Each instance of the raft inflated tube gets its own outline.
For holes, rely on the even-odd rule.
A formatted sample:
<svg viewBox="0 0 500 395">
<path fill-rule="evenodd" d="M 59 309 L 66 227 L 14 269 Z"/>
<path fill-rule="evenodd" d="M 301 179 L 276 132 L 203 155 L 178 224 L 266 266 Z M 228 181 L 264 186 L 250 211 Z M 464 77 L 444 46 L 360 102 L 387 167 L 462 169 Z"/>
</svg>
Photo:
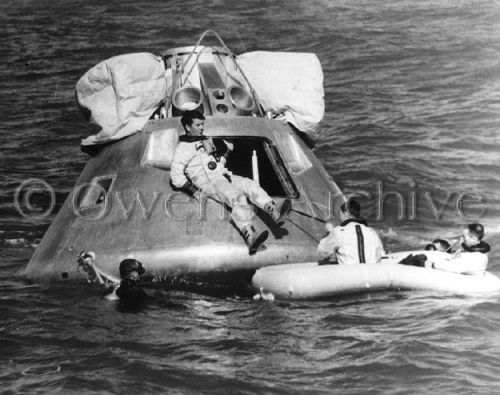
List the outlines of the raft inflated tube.
<svg viewBox="0 0 500 395">
<path fill-rule="evenodd" d="M 484 294 L 500 292 L 500 278 L 486 271 L 483 275 L 463 275 L 434 269 L 403 265 L 396 263 L 411 253 L 420 253 L 420 251 L 399 253 L 386 256 L 382 263 L 376 264 L 332 265 L 319 265 L 315 262 L 270 266 L 259 269 L 252 278 L 252 285 L 258 290 L 262 288 L 262 292 L 271 293 L 277 298 L 286 299 L 304 299 L 323 298 L 339 295 L 374 291 L 412 289 L 419 290 L 431 290 L 464 294 Z M 433 258 L 438 260 L 440 252 L 432 252 Z"/>
</svg>

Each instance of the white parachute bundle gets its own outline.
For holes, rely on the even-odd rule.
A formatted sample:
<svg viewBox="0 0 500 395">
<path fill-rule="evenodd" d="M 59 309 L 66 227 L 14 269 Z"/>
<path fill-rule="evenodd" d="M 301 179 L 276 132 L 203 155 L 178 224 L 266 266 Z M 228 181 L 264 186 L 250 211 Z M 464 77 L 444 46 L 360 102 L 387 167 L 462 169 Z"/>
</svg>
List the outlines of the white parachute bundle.
<svg viewBox="0 0 500 395">
<path fill-rule="evenodd" d="M 320 62 L 316 55 L 311 53 L 275 52 L 257 51 L 243 54 L 237 57 L 237 61 L 254 89 L 264 110 L 277 114 L 283 114 L 286 121 L 291 123 L 298 129 L 307 133 L 312 133 L 324 116 L 324 101 L 323 74 Z"/>
<path fill-rule="evenodd" d="M 77 83 L 76 88 L 77 101 L 84 114 L 88 117 L 89 123 L 95 127 L 97 134 L 82 140 L 82 145 L 91 145 L 100 144 L 123 138 L 141 130 L 154 111 L 165 97 L 167 89 L 165 75 L 165 67 L 162 58 L 149 53 L 135 53 L 113 57 L 96 65 L 84 74 Z"/>
</svg>

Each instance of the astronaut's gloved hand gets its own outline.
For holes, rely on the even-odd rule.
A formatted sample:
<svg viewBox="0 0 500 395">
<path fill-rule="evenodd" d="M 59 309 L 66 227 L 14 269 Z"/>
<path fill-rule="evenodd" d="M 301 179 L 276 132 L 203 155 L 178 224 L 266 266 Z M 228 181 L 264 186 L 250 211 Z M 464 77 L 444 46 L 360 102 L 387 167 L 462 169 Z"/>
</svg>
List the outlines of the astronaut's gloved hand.
<svg viewBox="0 0 500 395">
<path fill-rule="evenodd" d="M 216 147 L 213 142 L 213 140 L 210 136 L 202 141 L 202 143 L 206 153 L 210 155 L 216 152 Z"/>
<path fill-rule="evenodd" d="M 181 190 L 190 196 L 193 196 L 197 191 L 198 193 L 198 188 L 193 184 L 189 181 L 185 181 L 187 182 L 182 186 Z"/>
</svg>

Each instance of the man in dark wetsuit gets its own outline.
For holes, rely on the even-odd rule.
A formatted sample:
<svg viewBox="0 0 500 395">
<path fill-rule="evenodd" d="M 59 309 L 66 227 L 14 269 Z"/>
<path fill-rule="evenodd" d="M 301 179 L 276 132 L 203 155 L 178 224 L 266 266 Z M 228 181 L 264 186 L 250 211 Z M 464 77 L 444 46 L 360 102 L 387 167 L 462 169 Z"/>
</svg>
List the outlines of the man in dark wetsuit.
<svg viewBox="0 0 500 395">
<path fill-rule="evenodd" d="M 101 285 L 105 288 L 105 294 L 104 298 L 108 300 L 119 300 L 119 307 L 124 310 L 135 310 L 144 306 L 150 302 L 157 300 L 145 292 L 139 284 L 141 278 L 145 273 L 145 269 L 141 262 L 132 258 L 124 259 L 120 264 L 119 269 L 121 280 L 118 279 L 98 268 L 95 262 L 96 258 L 96 254 L 91 251 L 82 251 L 78 257 L 78 265 L 88 276 L 87 281 L 90 283 L 97 283 Z M 169 308 L 173 305 L 169 303 L 161 303 Z"/>
<path fill-rule="evenodd" d="M 125 259 L 120 264 L 120 275 L 122 279 L 119 286 L 116 290 L 116 295 L 119 297 L 121 305 L 129 307 L 139 307 L 154 299 L 147 294 L 140 286 L 138 283 L 145 272 L 145 269 L 141 262 L 135 259 Z"/>
</svg>

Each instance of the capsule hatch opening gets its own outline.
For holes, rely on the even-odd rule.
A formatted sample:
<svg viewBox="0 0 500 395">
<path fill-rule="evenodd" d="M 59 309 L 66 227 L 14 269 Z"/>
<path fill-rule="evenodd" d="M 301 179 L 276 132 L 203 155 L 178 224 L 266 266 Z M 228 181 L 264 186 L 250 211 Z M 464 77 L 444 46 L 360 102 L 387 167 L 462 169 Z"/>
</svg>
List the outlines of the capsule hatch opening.
<svg viewBox="0 0 500 395">
<path fill-rule="evenodd" d="M 226 166 L 233 174 L 253 179 L 253 172 L 252 159 L 254 150 L 257 158 L 259 184 L 271 197 L 284 198 L 298 198 L 299 194 L 298 190 L 283 161 L 275 145 L 269 139 L 260 137 L 232 137 L 219 136 L 234 144 L 234 150 L 229 156 Z"/>
</svg>

